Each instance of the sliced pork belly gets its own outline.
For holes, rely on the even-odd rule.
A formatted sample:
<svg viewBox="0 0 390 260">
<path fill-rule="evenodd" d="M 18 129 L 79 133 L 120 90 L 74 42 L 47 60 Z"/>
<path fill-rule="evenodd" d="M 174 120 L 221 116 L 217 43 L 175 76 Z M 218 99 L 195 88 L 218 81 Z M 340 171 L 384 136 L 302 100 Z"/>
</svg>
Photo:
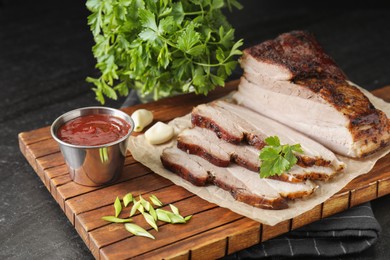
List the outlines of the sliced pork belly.
<svg viewBox="0 0 390 260">
<path fill-rule="evenodd" d="M 209 165 L 214 176 L 214 184 L 219 187 L 229 192 L 237 200 L 256 207 L 267 209 L 283 209 L 288 207 L 287 201 L 281 197 L 279 193 L 263 179 L 260 178 L 258 174 L 254 173 L 236 165 L 226 168 L 218 169 L 217 167 Z M 289 193 L 291 194 L 297 192 L 295 189 Z M 279 182 L 283 185 L 284 182 Z"/>
<path fill-rule="evenodd" d="M 304 180 L 310 179 L 308 180 L 315 180 L 326 181 L 332 178 L 337 172 L 331 167 L 316 166 L 316 165 L 309 167 L 301 167 L 297 165 L 295 165 L 289 170 L 288 174 L 297 179 Z"/>
<path fill-rule="evenodd" d="M 288 207 L 287 201 L 283 198 L 295 199 L 305 197 L 313 193 L 318 186 L 310 181 L 298 183 L 289 183 L 270 179 L 260 178 L 258 173 L 251 171 L 237 165 L 232 165 L 226 168 L 218 167 L 198 156 L 189 154 L 175 147 L 165 149 L 160 157 L 164 167 L 177 174 L 195 185 L 202 186 L 213 184 L 225 190 L 229 191 L 232 196 L 237 200 L 259 208 L 272 209 L 283 209 Z M 195 179 L 199 176 L 200 180 Z"/>
<path fill-rule="evenodd" d="M 266 137 L 260 131 L 256 131 L 252 126 L 252 125 L 236 115 L 232 114 L 229 115 L 229 118 L 226 118 L 226 111 L 220 107 L 208 104 L 201 104 L 194 108 L 191 115 L 191 120 L 193 125 L 212 130 L 216 133 L 218 137 L 228 142 L 238 144 L 245 140 L 249 144 L 254 146 L 260 149 L 265 146 L 264 140 Z"/>
<path fill-rule="evenodd" d="M 218 138 L 214 132 L 204 128 L 195 127 L 190 129 L 187 129 L 180 133 L 177 139 L 177 147 L 182 150 L 188 153 L 197 155 L 205 159 L 216 166 L 225 167 L 229 166 L 231 161 L 233 161 L 239 165 L 252 171 L 258 173 L 260 169 L 259 151 L 260 150 L 252 146 L 240 144 L 238 145 L 232 144 Z M 303 167 L 296 165 L 287 173 L 280 176 L 274 176 L 273 179 L 290 182 L 294 183 L 309 179 L 312 180 L 327 180 L 337 172 L 334 169 L 330 167 L 313 166 Z"/>
<path fill-rule="evenodd" d="M 236 145 L 227 142 L 222 139 L 219 139 L 213 131 L 203 128 L 195 127 L 191 129 L 187 129 L 180 133 L 177 139 L 177 147 L 189 153 L 198 155 L 217 166 L 226 167 L 233 161 L 242 166 L 251 170 L 258 172 L 260 167 L 259 154 L 259 150 L 252 146 L 240 144 Z"/>
<path fill-rule="evenodd" d="M 315 165 L 320 166 L 327 166 L 332 167 L 335 171 L 339 171 L 343 169 L 344 165 L 332 152 L 316 142 L 294 130 L 244 107 L 224 101 L 216 101 L 206 105 L 201 105 L 203 109 L 197 109 L 199 106 L 193 109 L 192 116 L 202 120 L 202 122 L 209 121 L 213 121 L 213 125 L 217 126 L 210 129 L 214 131 L 218 128 L 220 131 L 228 132 L 230 131 L 224 128 L 226 124 L 236 132 L 242 132 L 244 137 L 247 136 L 257 136 L 259 141 L 257 143 L 263 142 L 265 137 L 270 136 L 277 135 L 283 144 L 293 144 L 300 143 L 304 151 L 304 155 L 298 155 L 301 166 L 311 166 Z M 207 113 L 203 113 L 203 111 L 207 111 Z M 200 126 L 205 126 L 201 124 Z"/>
<path fill-rule="evenodd" d="M 188 154 L 178 149 L 174 148 L 175 149 L 165 149 L 162 154 L 160 159 L 164 167 L 169 170 L 179 175 L 179 176 L 197 186 L 204 186 L 208 185 L 213 182 L 213 177 L 208 171 L 204 169 L 204 167 L 195 161 L 191 159 L 191 155 Z"/>
<path fill-rule="evenodd" d="M 290 199 L 293 199 L 306 197 L 312 194 L 318 186 L 314 183 L 311 181 L 307 180 L 304 182 L 299 183 L 281 182 L 277 180 L 264 178 L 264 182 L 265 181 L 279 193 L 282 197 Z"/>
<path fill-rule="evenodd" d="M 364 157 L 390 144 L 390 121 L 383 112 L 375 108 L 365 95 L 356 87 L 350 84 L 342 71 L 336 64 L 324 51 L 312 35 L 306 32 L 297 31 L 283 34 L 276 38 L 244 50 L 240 63 L 245 72 L 241 80 L 238 91 L 234 96 L 238 103 L 266 116 L 279 121 L 308 135 L 339 154 L 351 157 Z"/>
<path fill-rule="evenodd" d="M 204 186 L 210 184 L 214 184 L 223 189 L 226 190 L 237 200 L 256 207 L 268 209 L 283 209 L 288 207 L 287 201 L 279 195 L 279 193 L 257 175 L 257 186 L 247 182 L 246 179 L 242 180 L 233 175 L 224 168 L 217 167 L 196 155 L 188 154 L 175 147 L 165 149 L 160 157 L 164 167 L 190 182 L 196 185 Z M 208 177 L 212 175 L 212 179 Z M 198 176 L 200 180 L 197 179 Z"/>
</svg>

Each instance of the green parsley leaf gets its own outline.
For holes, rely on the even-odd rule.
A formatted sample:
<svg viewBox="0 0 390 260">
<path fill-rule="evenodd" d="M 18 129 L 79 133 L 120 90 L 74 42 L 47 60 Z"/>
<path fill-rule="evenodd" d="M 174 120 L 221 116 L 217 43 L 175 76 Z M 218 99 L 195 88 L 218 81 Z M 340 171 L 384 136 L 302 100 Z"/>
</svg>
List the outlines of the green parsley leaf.
<svg viewBox="0 0 390 260">
<path fill-rule="evenodd" d="M 143 95 L 153 94 L 156 99 L 176 94 L 194 91 L 198 94 L 206 94 L 218 86 L 224 86 L 225 82 L 238 64 L 236 58 L 242 52 L 238 49 L 244 44 L 242 40 L 234 41 L 234 30 L 228 22 L 222 11 L 223 8 L 241 7 L 237 0 L 165 0 L 161 1 L 151 0 L 120 0 L 116 1 L 86 0 L 86 6 L 91 13 L 88 17 L 87 21 L 96 44 L 91 48 L 96 61 L 96 68 L 101 72 L 97 78 L 88 77 L 86 81 L 92 84 L 97 100 L 104 105 L 105 97 L 117 99 L 119 95 L 126 96 L 132 88 L 139 89 Z"/>
<path fill-rule="evenodd" d="M 266 146 L 262 148 L 260 152 L 259 157 L 261 161 L 260 173 L 260 177 L 264 178 L 276 175 L 280 175 L 285 172 L 289 170 L 296 164 L 298 160 L 294 153 L 303 153 L 303 151 L 300 144 L 288 145 L 281 145 L 278 136 L 271 136 L 265 139 Z"/>
</svg>

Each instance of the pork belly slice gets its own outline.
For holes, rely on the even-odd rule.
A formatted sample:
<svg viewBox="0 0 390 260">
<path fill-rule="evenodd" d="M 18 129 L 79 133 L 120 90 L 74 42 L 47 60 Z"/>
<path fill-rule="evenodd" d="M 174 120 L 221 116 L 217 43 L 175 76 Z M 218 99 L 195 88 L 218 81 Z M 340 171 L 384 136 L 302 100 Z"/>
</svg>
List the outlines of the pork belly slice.
<svg viewBox="0 0 390 260">
<path fill-rule="evenodd" d="M 332 167 L 336 172 L 341 171 L 344 167 L 344 163 L 338 160 L 334 153 L 323 146 L 304 135 L 290 128 L 275 121 L 265 117 L 251 110 L 241 106 L 224 101 L 216 101 L 206 105 L 202 105 L 202 111 L 195 108 L 191 114 L 194 115 L 198 118 L 202 118 L 202 121 L 213 121 L 217 128 L 225 130 L 222 131 L 229 132 L 224 128 L 225 124 L 231 127 L 238 126 L 234 129 L 244 132 L 244 136 L 256 136 L 260 138 L 277 135 L 279 137 L 282 144 L 293 144 L 300 143 L 305 154 L 298 155 L 299 162 L 301 166 L 325 166 Z M 201 112 L 208 110 L 207 114 Z M 216 114 L 219 116 L 214 116 Z M 214 130 L 215 128 L 210 129 Z"/>
<path fill-rule="evenodd" d="M 315 183 L 309 180 L 307 180 L 303 182 L 298 183 L 282 182 L 277 180 L 265 178 L 264 181 L 265 181 L 272 187 L 284 198 L 293 199 L 306 197 L 312 194 L 318 187 Z"/>
<path fill-rule="evenodd" d="M 213 176 L 201 165 L 197 162 L 191 159 L 192 156 L 178 149 L 174 148 L 169 148 L 164 150 L 160 158 L 162 163 L 165 168 L 179 175 L 179 176 L 197 186 L 205 186 L 211 184 L 213 180 Z"/>
<path fill-rule="evenodd" d="M 281 209 L 289 207 L 285 198 L 292 199 L 303 198 L 313 193 L 318 186 L 314 183 L 310 181 L 298 183 L 291 183 L 259 177 L 258 173 L 251 171 L 237 165 L 232 165 L 226 168 L 218 167 L 210 163 L 199 156 L 188 154 L 175 147 L 164 149 L 161 157 L 164 167 L 167 165 L 176 165 L 168 169 L 192 183 L 204 183 L 204 185 L 213 184 L 227 191 L 237 200 L 259 208 L 272 209 Z M 184 172 L 192 172 L 194 166 L 197 174 L 181 174 Z M 201 176 L 202 180 L 201 182 L 194 180 L 193 176 Z M 192 160 L 194 163 L 188 163 L 188 160 Z M 206 175 L 208 181 L 204 182 Z M 203 169 L 199 171 L 199 165 Z M 190 179 L 185 177 L 191 176 Z M 201 174 L 198 172 L 204 172 Z"/>
<path fill-rule="evenodd" d="M 235 145 L 218 138 L 214 132 L 204 128 L 195 127 L 191 129 L 187 129 L 180 133 L 177 139 L 177 147 L 182 150 L 188 153 L 198 155 L 216 166 L 227 167 L 230 163 L 232 161 L 243 167 L 255 172 L 258 173 L 260 169 L 259 150 L 252 146 L 246 145 Z M 337 172 L 332 167 L 313 166 L 303 167 L 296 165 L 287 173 L 277 176 L 272 177 L 273 179 L 295 183 L 303 181 L 308 179 L 313 180 L 327 180 Z"/>
<path fill-rule="evenodd" d="M 317 166 L 305 167 L 301 167 L 297 165 L 295 165 L 288 171 L 289 175 L 290 175 L 297 179 L 302 180 L 314 180 L 327 181 L 333 177 L 337 172 L 333 168 L 329 167 Z"/>
<path fill-rule="evenodd" d="M 177 147 L 188 153 L 195 154 L 205 159 L 216 166 L 227 167 L 230 163 L 232 161 L 250 170 L 258 172 L 260 167 L 259 154 L 259 150 L 252 146 L 241 144 L 236 145 L 227 142 L 222 139 L 219 139 L 213 131 L 203 128 L 195 127 L 194 128 L 185 130 L 178 135 L 177 142 Z"/>
<path fill-rule="evenodd" d="M 217 167 L 198 156 L 194 155 L 188 154 L 175 147 L 165 149 L 160 157 L 164 167 L 197 186 L 204 186 L 209 184 L 213 184 L 227 191 L 237 200 L 256 207 L 267 209 L 283 209 L 288 207 L 287 201 L 279 195 L 279 193 L 257 175 L 256 186 L 252 183 L 247 184 L 247 178 L 241 180 L 239 175 L 234 175 L 227 171 L 226 168 Z M 200 181 L 196 179 L 200 177 Z"/>
<path fill-rule="evenodd" d="M 238 93 L 234 97 L 239 103 L 268 117 L 272 118 L 308 135 L 339 154 L 355 158 L 364 157 L 390 144 L 390 121 L 383 112 L 375 108 L 366 96 L 355 86 L 349 83 L 346 76 L 331 58 L 326 54 L 312 35 L 306 32 L 295 31 L 290 33 L 283 34 L 276 38 L 244 50 L 240 63 L 244 71 L 244 76 L 241 80 Z"/>
<path fill-rule="evenodd" d="M 226 141 L 231 143 L 238 144 L 244 141 L 253 146 L 260 149 L 265 146 L 264 140 L 266 137 L 260 131 L 256 131 L 250 124 L 236 115 L 232 114 L 227 115 L 225 110 L 220 107 L 216 106 L 212 103 L 208 104 L 203 104 L 199 105 L 192 110 L 191 116 L 191 120 L 193 125 L 212 130 L 216 133 L 218 137 Z"/>
<path fill-rule="evenodd" d="M 219 187 L 227 191 L 237 200 L 256 207 L 267 209 L 281 209 L 288 208 L 287 201 L 272 187 L 263 179 L 260 178 L 259 175 L 246 169 L 236 165 L 232 165 L 231 167 L 219 169 L 215 168 L 215 167 L 211 170 L 214 175 L 214 184 Z"/>
<path fill-rule="evenodd" d="M 266 183 L 272 188 L 281 196 L 284 198 L 293 199 L 307 197 L 315 191 L 318 186 L 311 181 L 307 180 L 305 182 L 293 183 L 289 182 L 285 182 L 273 179 L 265 178 L 260 178 L 258 173 L 253 172 L 246 169 L 237 165 L 233 165 L 227 168 L 228 174 L 232 176 L 244 183 L 245 183 L 250 190 L 258 190 L 261 183 Z M 216 176 L 214 182 L 219 178 L 217 173 Z"/>
</svg>

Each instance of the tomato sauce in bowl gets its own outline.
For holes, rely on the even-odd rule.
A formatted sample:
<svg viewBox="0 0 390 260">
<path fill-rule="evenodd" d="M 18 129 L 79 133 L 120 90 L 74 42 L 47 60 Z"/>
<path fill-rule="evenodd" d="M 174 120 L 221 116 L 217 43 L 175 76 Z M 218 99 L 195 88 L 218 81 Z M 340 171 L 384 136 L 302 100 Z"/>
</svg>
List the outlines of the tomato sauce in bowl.
<svg viewBox="0 0 390 260">
<path fill-rule="evenodd" d="M 131 127 L 126 121 L 118 117 L 106 114 L 89 114 L 91 115 L 86 115 L 75 118 L 67 122 L 60 126 L 57 132 L 57 137 L 64 142 L 75 145 L 90 146 L 94 146 L 106 144 L 114 142 L 122 138 L 130 131 Z"/>
</svg>

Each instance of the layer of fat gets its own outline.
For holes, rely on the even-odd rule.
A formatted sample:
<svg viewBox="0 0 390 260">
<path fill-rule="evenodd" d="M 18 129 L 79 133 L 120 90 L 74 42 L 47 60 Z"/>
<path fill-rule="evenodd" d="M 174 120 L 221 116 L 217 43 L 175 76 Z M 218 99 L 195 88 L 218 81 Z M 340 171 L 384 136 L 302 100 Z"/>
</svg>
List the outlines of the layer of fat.
<svg viewBox="0 0 390 260">
<path fill-rule="evenodd" d="M 300 197 L 305 197 L 313 193 L 318 186 L 314 182 L 307 180 L 303 182 L 295 183 L 285 182 L 281 182 L 276 180 L 270 179 L 264 179 L 265 183 L 266 182 L 273 188 L 283 197 L 289 198 Z"/>
<path fill-rule="evenodd" d="M 242 182 L 248 190 L 255 194 L 259 196 L 272 197 L 278 197 L 281 195 L 263 179 L 260 178 L 258 174 L 252 171 L 246 169 L 237 165 L 231 165 L 233 166 L 227 168 L 227 173 L 225 174 L 228 174 L 233 177 L 236 181 L 237 182 Z"/>
<path fill-rule="evenodd" d="M 245 70 L 244 76 L 242 80 L 243 83 L 249 82 L 268 90 L 274 92 L 282 94 L 294 96 L 299 97 L 306 100 L 310 100 L 312 102 L 317 102 L 321 103 L 326 104 L 326 101 L 321 97 L 306 87 L 296 84 L 292 83 L 291 81 L 285 80 L 273 80 L 268 77 L 261 74 L 252 73 L 251 68 Z"/>
<path fill-rule="evenodd" d="M 244 55 L 240 62 L 241 67 L 245 69 L 246 72 L 249 68 L 255 73 L 262 73 L 265 71 L 267 72 L 267 76 L 272 79 L 277 80 L 290 80 L 293 76 L 290 70 L 282 65 L 281 64 L 273 63 L 268 63 L 265 61 L 259 61 L 254 58 L 250 55 L 246 55 L 244 52 Z"/>
<path fill-rule="evenodd" d="M 266 189 L 267 193 L 273 191 L 283 197 L 297 198 L 309 195 L 309 194 L 313 193 L 317 185 L 310 181 L 301 182 L 295 183 L 287 182 L 265 178 L 260 178 L 259 174 L 236 165 L 228 168 L 228 172 L 233 176 L 241 181 L 253 192 L 257 194 L 262 194 Z"/>
<path fill-rule="evenodd" d="M 248 82 L 243 81 L 239 88 L 239 91 L 234 94 L 233 98 L 240 104 L 268 117 L 278 121 L 311 137 L 336 152 L 340 154 L 352 157 L 356 155 L 353 144 L 352 136 L 347 127 L 348 123 L 347 119 L 341 114 L 329 105 L 304 99 L 298 97 L 275 92 L 265 89 Z"/>
<path fill-rule="evenodd" d="M 282 113 L 283 117 L 292 121 L 305 120 L 309 124 L 320 125 L 318 126 L 342 127 L 347 128 L 349 121 L 347 118 L 326 102 L 321 99 L 318 95 L 313 95 L 308 98 L 307 95 L 308 91 L 304 91 L 302 87 L 297 87 L 303 91 L 283 93 L 281 86 L 277 84 L 282 84 L 284 89 L 292 89 L 297 88 L 295 84 L 287 82 L 274 84 L 279 87 L 272 88 L 264 87 L 274 83 L 266 81 L 254 84 L 243 78 L 241 78 L 238 92 L 243 94 L 245 98 L 249 97 L 257 101 L 257 112 L 262 113 L 263 110 L 271 110 L 276 111 L 273 113 Z"/>
<path fill-rule="evenodd" d="M 278 136 L 282 144 L 301 144 L 304 154 L 310 157 L 315 158 L 315 157 L 322 158 L 331 162 L 333 166 L 337 169 L 343 168 L 344 165 L 345 164 L 338 160 L 334 153 L 317 142 L 302 134 L 292 129 L 269 118 L 263 116 L 258 113 L 251 110 L 243 106 L 237 105 L 222 101 L 217 101 L 216 104 L 219 105 L 227 110 L 240 116 L 250 123 L 256 128 L 261 129 L 262 132 L 268 136 Z M 234 95 L 236 98 L 239 92 Z"/>
</svg>

